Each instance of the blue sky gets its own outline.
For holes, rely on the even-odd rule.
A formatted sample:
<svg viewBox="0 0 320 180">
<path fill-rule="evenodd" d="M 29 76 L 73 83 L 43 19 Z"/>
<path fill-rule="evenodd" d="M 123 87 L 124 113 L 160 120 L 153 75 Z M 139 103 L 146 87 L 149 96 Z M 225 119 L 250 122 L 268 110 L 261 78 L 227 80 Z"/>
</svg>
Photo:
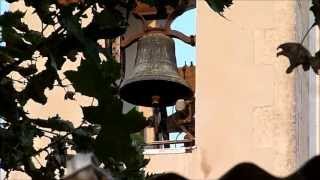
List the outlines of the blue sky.
<svg viewBox="0 0 320 180">
<path fill-rule="evenodd" d="M 1 14 L 7 10 L 8 8 L 8 2 L 7 4 L 4 0 L 0 0 L 0 14 Z"/>
<path fill-rule="evenodd" d="M 179 31 L 189 36 L 191 35 L 195 35 L 196 33 L 196 11 L 197 10 L 193 9 L 186 12 L 175 20 L 171 26 L 171 29 Z M 179 40 L 175 39 L 176 53 L 177 63 L 178 67 L 184 66 L 185 62 L 187 63 L 188 66 L 192 61 L 194 65 L 195 63 L 195 47 L 193 47 Z M 185 133 L 179 134 L 181 133 L 170 133 L 169 135 L 169 139 L 172 140 L 182 140 L 184 137 Z M 183 147 L 183 144 L 177 144 L 175 145 L 173 144 L 169 146 L 172 148 L 176 148 Z M 168 114 L 170 114 L 174 112 L 174 107 L 169 107 L 168 109 L 167 107 Z"/>
<path fill-rule="evenodd" d="M 171 26 L 172 30 L 177 30 L 187 35 L 195 35 L 196 33 L 196 11 L 197 10 L 193 9 L 186 12 L 175 20 Z M 195 48 L 179 40 L 175 39 L 177 63 L 179 67 L 184 65 L 186 60 L 188 65 L 189 65 L 191 61 L 195 64 Z"/>
</svg>

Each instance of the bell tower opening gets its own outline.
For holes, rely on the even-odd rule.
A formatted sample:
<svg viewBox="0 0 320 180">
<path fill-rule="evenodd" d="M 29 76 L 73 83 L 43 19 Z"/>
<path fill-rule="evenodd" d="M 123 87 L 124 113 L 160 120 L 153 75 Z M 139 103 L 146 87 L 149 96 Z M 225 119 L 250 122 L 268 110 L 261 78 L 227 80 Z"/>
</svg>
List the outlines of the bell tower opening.
<svg viewBox="0 0 320 180">
<path fill-rule="evenodd" d="M 143 112 L 147 120 L 147 126 L 142 132 L 133 135 L 133 140 L 139 142 L 143 139 L 143 145 L 146 154 L 173 151 L 186 152 L 192 149 L 195 144 L 195 100 L 194 96 L 195 92 L 195 47 L 196 43 L 195 32 L 195 1 L 188 1 L 188 4 L 163 4 L 155 7 L 142 3 L 138 4 L 132 12 L 128 22 L 130 25 L 125 35 L 121 37 L 121 41 L 120 45 L 121 49 L 122 78 L 119 92 L 122 99 L 126 102 L 124 108 L 124 113 L 136 106 L 139 111 Z"/>
<path fill-rule="evenodd" d="M 165 129 L 158 131 L 151 126 L 145 128 L 144 132 L 145 150 L 145 154 L 171 153 L 170 152 L 176 153 L 179 152 L 183 153 L 187 152 L 191 152 L 195 145 L 195 117 L 194 119 L 195 111 L 195 98 L 189 99 L 178 99 L 174 105 L 166 107 L 165 112 L 166 119 L 159 125 Z M 195 75 L 196 63 L 195 48 L 176 38 L 174 40 L 176 61 L 178 73 L 181 78 L 185 80 L 195 94 Z M 187 36 L 191 36 L 195 35 L 196 28 L 196 13 L 195 8 L 187 11 L 175 19 L 171 25 L 171 29 L 178 30 Z M 142 109 L 146 108 L 139 108 Z"/>
</svg>

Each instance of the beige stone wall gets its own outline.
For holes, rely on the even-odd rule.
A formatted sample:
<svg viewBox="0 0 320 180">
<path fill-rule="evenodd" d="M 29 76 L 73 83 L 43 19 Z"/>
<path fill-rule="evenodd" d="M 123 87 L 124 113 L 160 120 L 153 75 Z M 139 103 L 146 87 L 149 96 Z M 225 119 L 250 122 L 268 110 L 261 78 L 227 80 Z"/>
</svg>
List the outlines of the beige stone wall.
<svg viewBox="0 0 320 180">
<path fill-rule="evenodd" d="M 315 95 L 310 89 L 315 82 L 313 74 L 297 71 L 292 74 L 286 75 L 285 71 L 288 65 L 288 61 L 285 57 L 276 58 L 278 44 L 290 41 L 300 41 L 304 32 L 309 25 L 308 1 L 278 0 L 253 1 L 249 0 L 236 1 L 234 5 L 225 14 L 229 20 L 224 19 L 212 12 L 204 1 L 198 0 L 197 5 L 197 33 L 196 122 L 196 148 L 191 154 L 157 155 L 149 155 L 151 161 L 146 170 L 161 172 L 171 170 L 182 174 L 192 179 L 215 179 L 219 177 L 237 163 L 247 161 L 256 163 L 275 175 L 286 175 L 293 171 L 296 167 L 309 157 L 309 126 L 310 118 L 314 116 L 310 110 L 311 106 L 316 104 L 309 101 Z"/>
</svg>

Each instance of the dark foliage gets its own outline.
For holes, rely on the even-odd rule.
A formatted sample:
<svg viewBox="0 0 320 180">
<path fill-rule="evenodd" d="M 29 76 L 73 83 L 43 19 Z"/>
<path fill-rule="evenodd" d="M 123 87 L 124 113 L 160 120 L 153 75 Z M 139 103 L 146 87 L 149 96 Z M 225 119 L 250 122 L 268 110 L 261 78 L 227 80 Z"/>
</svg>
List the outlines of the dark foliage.
<svg viewBox="0 0 320 180">
<path fill-rule="evenodd" d="M 315 24 L 317 24 L 320 29 L 320 1 L 318 0 L 312 0 L 312 7 L 310 9 L 313 13 L 315 17 Z"/>
<path fill-rule="evenodd" d="M 295 42 L 286 43 L 282 44 L 277 48 L 281 50 L 281 51 L 277 53 L 277 57 L 281 55 L 286 56 L 289 60 L 290 65 L 286 71 L 287 73 L 291 73 L 294 69 L 300 65 L 302 65 L 304 71 L 310 70 L 310 66 L 316 74 L 319 74 L 320 64 L 320 50 L 315 53 L 315 55 L 312 55 L 302 44 L 306 37 L 310 31 L 314 26 L 318 26 L 320 29 L 320 0 L 312 0 L 312 5 L 310 9 L 313 13 L 315 17 L 314 23 L 312 25 L 307 33 L 304 37 L 301 43 L 293 43 Z"/>
<path fill-rule="evenodd" d="M 220 15 L 224 17 L 223 14 L 224 10 L 229 7 L 233 4 L 233 0 L 206 0 L 206 1 L 212 10 L 216 12 Z"/>
<path fill-rule="evenodd" d="M 142 115 L 134 109 L 126 114 L 122 114 L 122 102 L 118 95 L 118 86 L 116 82 L 120 77 L 120 66 L 110 55 L 105 52 L 96 41 L 100 39 L 113 39 L 124 33 L 128 25 L 125 13 L 135 6 L 134 1 L 101 1 L 87 0 L 83 1 L 25 0 L 25 5 L 33 8 L 41 20 L 43 27 L 42 31 L 31 30 L 22 20 L 26 13 L 19 11 L 6 13 L 0 17 L 0 25 L 2 29 L 2 41 L 6 45 L 0 47 L 0 117 L 2 121 L 0 128 L 0 149 L 1 167 L 8 172 L 15 170 L 23 171 L 34 179 L 54 179 L 59 176 L 63 178 L 65 165 L 68 156 L 67 149 L 71 148 L 77 152 L 94 152 L 100 161 L 117 177 L 129 177 L 126 179 L 144 179 L 144 173 L 142 169 L 147 163 L 142 154 L 140 147 L 134 143 L 130 135 L 145 128 L 145 120 Z M 70 121 L 61 119 L 58 115 L 47 119 L 32 119 L 24 109 L 25 104 L 31 100 L 44 105 L 47 101 L 45 90 L 50 90 L 57 86 L 63 88 L 67 86 L 61 78 L 59 73 L 67 58 L 75 61 L 77 53 L 83 53 L 83 58 L 77 71 L 65 71 L 66 78 L 70 81 L 76 92 L 71 91 L 66 91 L 65 99 L 75 100 L 75 92 L 94 98 L 99 102 L 97 106 L 82 107 L 84 115 L 83 123 L 78 127 L 74 127 Z M 33 142 L 35 137 L 50 137 L 51 144 L 36 151 Z M 32 158 L 37 157 L 42 152 L 46 152 L 46 163 L 39 168 L 36 167 Z M 92 12 L 93 20 L 86 26 L 82 25 L 83 20 L 87 18 L 86 12 L 89 8 Z M 36 61 L 45 61 L 45 69 L 40 71 L 35 66 Z M 45 37 L 43 32 L 50 26 L 59 27 Z M 109 58 L 105 61 L 100 59 L 99 53 L 103 53 Z M 15 79 L 12 72 L 18 73 L 23 78 Z M 15 89 L 16 84 L 24 86 L 22 90 Z M 18 0 L 10 0 L 10 4 Z"/>
</svg>

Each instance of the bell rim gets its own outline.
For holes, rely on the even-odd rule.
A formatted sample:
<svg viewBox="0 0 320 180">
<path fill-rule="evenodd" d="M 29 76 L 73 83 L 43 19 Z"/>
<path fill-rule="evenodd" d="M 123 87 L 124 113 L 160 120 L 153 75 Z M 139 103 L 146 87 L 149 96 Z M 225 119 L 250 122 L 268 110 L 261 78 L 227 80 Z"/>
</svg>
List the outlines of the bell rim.
<svg viewBox="0 0 320 180">
<path fill-rule="evenodd" d="M 122 99 L 129 103 L 139 106 L 151 107 L 152 105 L 152 96 L 159 96 L 166 97 L 161 101 L 163 106 L 171 106 L 175 104 L 177 99 L 191 99 L 194 95 L 194 93 L 190 86 L 185 82 L 170 80 L 163 78 L 159 78 L 158 76 L 158 79 L 139 79 L 133 78 L 135 79 L 129 79 L 122 83 L 119 93 L 121 98 Z M 145 92 L 144 90 L 144 93 L 136 89 L 142 89 L 140 88 L 136 88 L 141 86 L 141 84 L 146 84 L 144 83 L 167 84 L 169 88 L 170 86 L 171 91 L 167 90 L 163 91 L 160 92 L 162 93 L 156 94 L 151 95 L 150 96 L 151 92 Z M 172 96 L 168 96 L 169 92 L 173 92 Z M 137 97 L 142 97 L 138 99 L 136 98 L 135 99 L 131 97 Z M 148 88 L 152 90 L 153 87 Z M 166 94 L 163 96 L 161 94 Z"/>
<path fill-rule="evenodd" d="M 125 80 L 121 83 L 120 88 L 121 88 L 127 84 L 132 83 L 138 81 L 147 81 L 151 80 L 155 81 L 159 80 L 160 81 L 170 81 L 176 83 L 178 82 L 191 89 L 191 86 L 183 79 L 179 77 L 179 79 L 177 76 L 161 75 L 153 75 L 143 74 L 141 75 L 135 75 L 128 78 L 124 78 Z"/>
</svg>

